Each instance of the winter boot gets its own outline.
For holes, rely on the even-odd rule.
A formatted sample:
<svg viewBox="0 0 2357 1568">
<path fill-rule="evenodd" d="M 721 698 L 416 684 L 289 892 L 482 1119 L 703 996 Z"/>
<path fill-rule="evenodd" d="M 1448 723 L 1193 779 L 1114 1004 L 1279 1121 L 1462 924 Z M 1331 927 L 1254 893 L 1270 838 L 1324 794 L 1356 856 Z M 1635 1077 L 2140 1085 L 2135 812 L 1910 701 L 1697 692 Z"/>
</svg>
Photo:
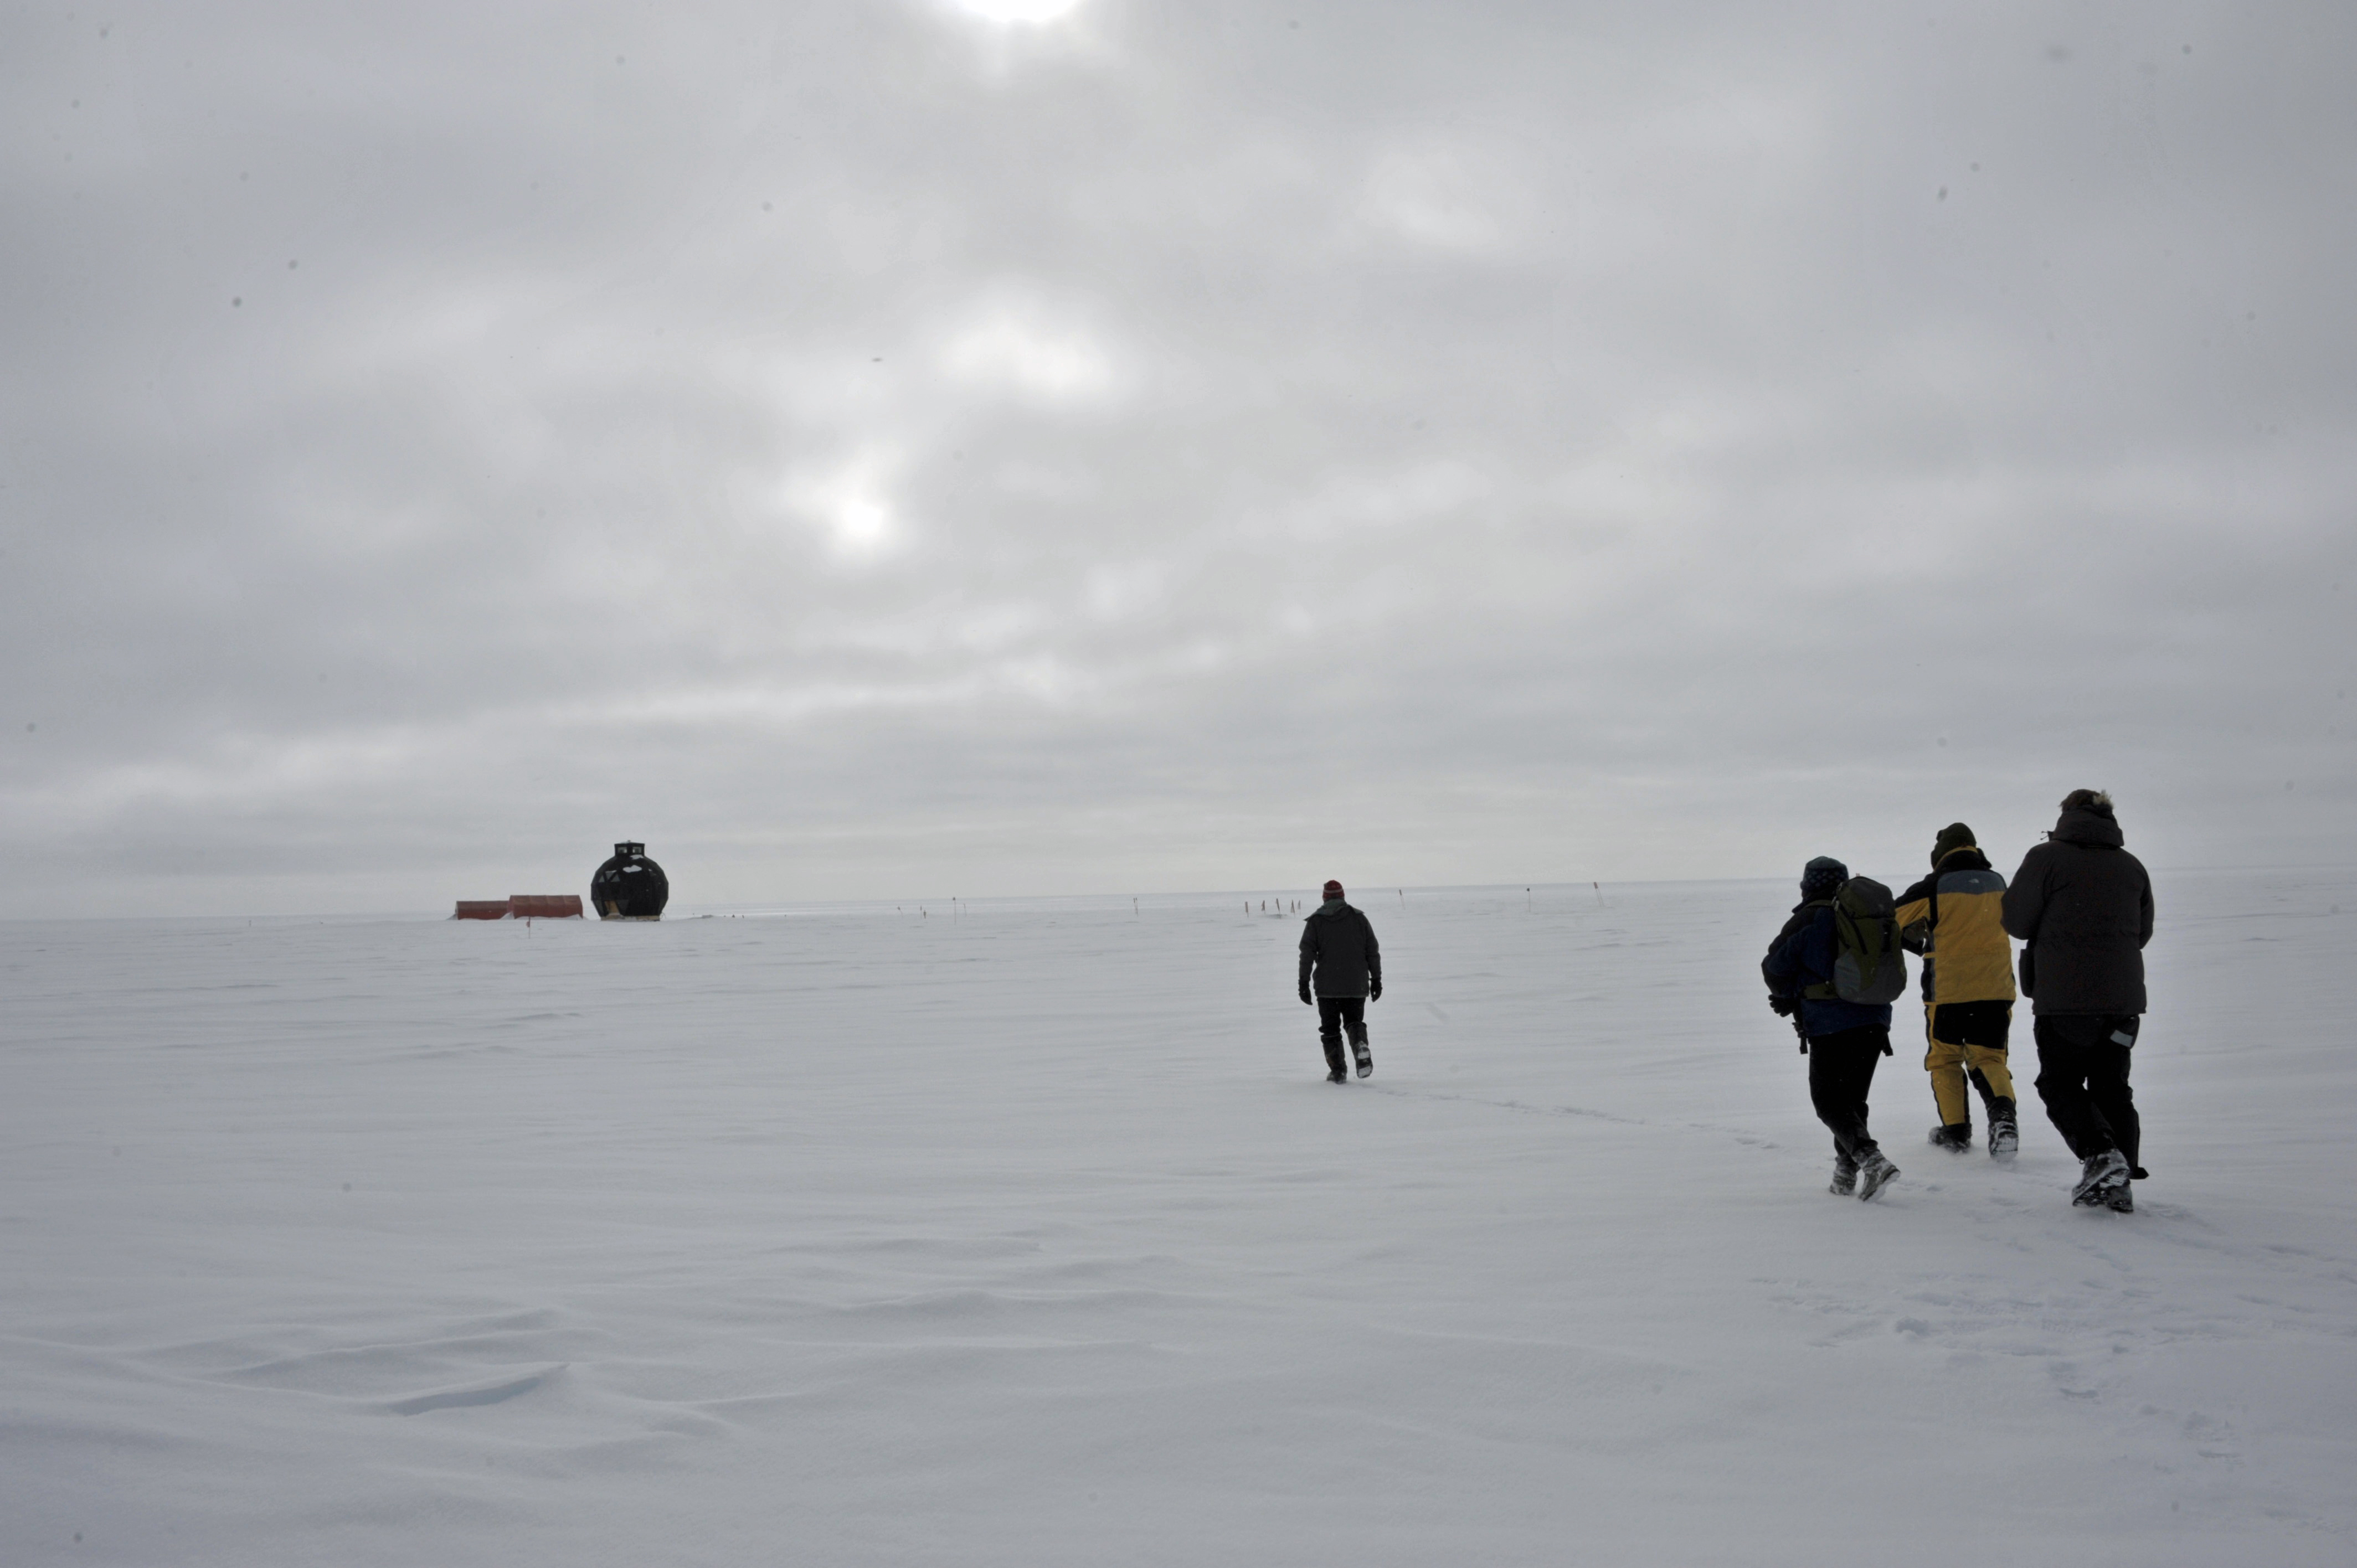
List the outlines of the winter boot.
<svg viewBox="0 0 2357 1568">
<path fill-rule="evenodd" d="M 1932 1145 L 1955 1153 L 1967 1152 L 1972 1145 L 1972 1129 L 1969 1122 L 1934 1126 L 1930 1133 L 1929 1141 Z"/>
<path fill-rule="evenodd" d="M 1362 1079 L 1372 1075 L 1372 1060 L 1369 1044 L 1363 1036 L 1351 1041 L 1357 1076 Z"/>
<path fill-rule="evenodd" d="M 1335 1069 L 1327 1075 L 1326 1081 L 1331 1084 L 1345 1084 L 1348 1080 L 1347 1076 L 1341 1069 Z"/>
<path fill-rule="evenodd" d="M 1878 1148 L 1861 1156 L 1858 1161 L 1857 1172 L 1859 1179 L 1857 1196 L 1862 1200 L 1871 1199 L 1901 1173 Z"/>
<path fill-rule="evenodd" d="M 1855 1197 L 1858 1174 L 1858 1166 L 1846 1157 L 1837 1155 L 1828 1191 L 1835 1196 Z"/>
<path fill-rule="evenodd" d="M 1995 1096 L 1990 1102 L 1990 1123 L 1988 1151 L 1992 1158 L 2009 1159 L 2018 1153 L 2018 1133 L 2013 1100 Z"/>
<path fill-rule="evenodd" d="M 2111 1207 L 2115 1189 L 2125 1196 L 2130 1168 L 2124 1155 L 2116 1149 L 2109 1149 L 2083 1160 L 2082 1177 L 2073 1188 L 2072 1201 L 2075 1207 Z"/>
<path fill-rule="evenodd" d="M 2126 1181 L 2123 1181 L 2115 1187 L 2105 1189 L 2104 1201 L 2105 1206 L 2113 1211 L 2120 1213 L 2134 1213 L 2134 1205 L 2131 1187 Z"/>
</svg>

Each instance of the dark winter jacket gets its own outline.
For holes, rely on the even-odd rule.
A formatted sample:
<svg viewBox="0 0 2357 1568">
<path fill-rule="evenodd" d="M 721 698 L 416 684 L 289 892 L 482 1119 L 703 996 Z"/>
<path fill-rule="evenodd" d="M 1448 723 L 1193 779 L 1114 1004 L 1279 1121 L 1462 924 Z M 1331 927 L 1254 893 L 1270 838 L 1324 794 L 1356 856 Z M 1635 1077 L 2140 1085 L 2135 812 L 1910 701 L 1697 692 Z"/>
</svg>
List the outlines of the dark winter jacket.
<svg viewBox="0 0 2357 1568">
<path fill-rule="evenodd" d="M 1315 980 L 1315 993 L 1321 996 L 1365 997 L 1372 983 L 1379 988 L 1383 981 L 1378 940 L 1365 914 L 1340 899 L 1332 899 L 1306 918 L 1299 950 L 1299 985 L 1309 987 Z"/>
<path fill-rule="evenodd" d="M 1933 873 L 1897 897 L 1896 919 L 1906 947 L 1923 955 L 1922 993 L 1926 1006 L 1978 1002 L 2010 1002 L 2016 997 L 2011 946 L 2000 918 L 2000 906 L 2007 884 L 1977 848 L 1967 844 L 1942 855 Z"/>
<path fill-rule="evenodd" d="M 1762 961 L 1762 972 L 1771 995 L 1799 1000 L 1803 1033 L 1813 1038 L 1859 1026 L 1889 1027 L 1892 1015 L 1889 1005 L 1853 1003 L 1836 997 L 1807 998 L 1801 994 L 1807 986 L 1830 983 L 1838 953 L 1834 910 L 1828 902 L 1805 902 L 1796 907 Z"/>
<path fill-rule="evenodd" d="M 2006 930 L 2025 942 L 2020 983 L 2039 1015 L 2132 1015 L 2146 1011 L 2147 994 L 2141 952 L 2154 930 L 2154 904 L 2148 875 L 2138 860 L 2124 848 L 2124 836 L 2109 809 L 2095 807 L 2066 811 L 2046 842 L 2031 848 L 2001 900 Z"/>
</svg>

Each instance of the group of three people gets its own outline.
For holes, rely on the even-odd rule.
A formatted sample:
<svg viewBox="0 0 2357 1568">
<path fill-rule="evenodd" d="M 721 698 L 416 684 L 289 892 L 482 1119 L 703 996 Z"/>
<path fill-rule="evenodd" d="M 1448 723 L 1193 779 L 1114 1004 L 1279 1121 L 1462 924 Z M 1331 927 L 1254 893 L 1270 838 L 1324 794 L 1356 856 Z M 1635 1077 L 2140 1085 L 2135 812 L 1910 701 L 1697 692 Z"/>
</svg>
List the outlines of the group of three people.
<svg viewBox="0 0 2357 1568">
<path fill-rule="evenodd" d="M 2031 996 L 2040 1072 L 2035 1084 L 2051 1122 L 2082 1164 L 2073 1203 L 2132 1212 L 2131 1179 L 2141 1178 L 2141 1125 L 2128 1081 L 2133 1050 L 2147 1005 L 2142 951 L 2153 933 L 2154 908 L 2148 874 L 2126 846 L 2112 800 L 2101 790 L 2077 789 L 2062 800 L 2058 825 L 2027 854 L 2010 884 L 1996 872 L 1961 822 L 1940 832 L 1932 852 L 1932 874 L 1897 897 L 1891 919 L 1902 946 L 1921 955 L 1928 1069 L 1941 1121 L 1930 1141 L 1953 1152 L 1973 1147 L 1969 1085 L 1986 1106 L 1992 1157 L 2009 1158 L 2018 1148 L 2015 1092 L 2007 1058 L 2016 990 L 2011 939 L 2023 940 L 2018 990 Z M 1839 861 L 1819 856 L 1804 868 L 1798 904 L 1761 962 L 1773 1007 L 1796 1015 L 1809 1059 L 1811 1101 L 1835 1140 L 1834 1193 L 1870 1198 L 1900 1173 L 1868 1132 L 1867 1098 L 1879 1057 L 1889 1054 L 1889 1005 L 1844 998 L 1835 972 L 1841 959 L 1836 896 L 1850 875 Z"/>
</svg>

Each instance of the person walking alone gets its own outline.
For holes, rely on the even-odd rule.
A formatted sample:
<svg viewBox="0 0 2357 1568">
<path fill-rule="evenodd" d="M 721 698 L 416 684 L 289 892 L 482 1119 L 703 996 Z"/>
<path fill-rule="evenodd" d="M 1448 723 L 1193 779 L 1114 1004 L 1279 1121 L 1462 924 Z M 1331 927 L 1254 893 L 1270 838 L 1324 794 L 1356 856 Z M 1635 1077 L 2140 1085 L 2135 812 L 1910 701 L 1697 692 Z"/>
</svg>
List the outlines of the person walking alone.
<svg viewBox="0 0 2357 1568">
<path fill-rule="evenodd" d="M 1762 961 L 1773 1010 L 1788 1017 L 1798 1008 L 1803 1049 L 1809 1056 L 1809 1087 L 1813 1109 L 1834 1137 L 1835 1164 L 1829 1192 L 1869 1199 L 1900 1173 L 1867 1131 L 1868 1094 L 1879 1057 L 1892 1053 L 1889 1036 L 1890 1006 L 1846 1001 L 1836 994 L 1834 980 L 1839 950 L 1834 898 L 1850 875 L 1843 862 L 1821 855 L 1806 864 L 1800 884 L 1802 897 Z"/>
<path fill-rule="evenodd" d="M 1347 1081 L 1341 1038 L 1346 1026 L 1358 1077 L 1367 1078 L 1373 1069 L 1363 1010 L 1369 1001 L 1379 1000 L 1383 992 L 1381 955 L 1378 941 L 1364 913 L 1345 902 L 1343 886 L 1335 879 L 1325 883 L 1323 905 L 1306 918 L 1299 949 L 1298 999 L 1318 1009 L 1321 1047 L 1329 1069 L 1328 1082 L 1340 1084 Z"/>
<path fill-rule="evenodd" d="M 2139 1162 L 2142 1126 L 2128 1082 L 2133 1049 L 2147 1004 L 2142 952 L 2153 934 L 2155 909 L 2148 873 L 2126 846 L 2111 799 L 2104 791 L 2078 789 L 2064 798 L 2056 827 L 2029 852 L 2002 898 L 2003 925 L 2023 942 L 2020 988 L 2031 997 L 2040 1072 L 2036 1084 L 2050 1119 L 2083 1165 L 2072 1203 L 2133 1212 L 2130 1180 L 2146 1176 Z"/>
<path fill-rule="evenodd" d="M 2018 1148 L 2017 1108 L 2007 1056 L 2010 1017 L 2016 994 L 2011 946 L 2001 920 L 2000 902 L 2007 884 L 1978 848 L 1972 829 L 1958 822 L 1941 831 L 1931 852 L 1932 874 L 1899 896 L 1895 918 L 1905 947 L 1923 956 L 1922 986 L 1928 1050 L 1925 1061 L 1942 1124 L 1932 1130 L 1931 1143 L 1957 1153 L 1970 1150 L 1973 1136 L 1968 1083 L 1986 1107 L 1991 1157 L 2010 1157 Z"/>
</svg>

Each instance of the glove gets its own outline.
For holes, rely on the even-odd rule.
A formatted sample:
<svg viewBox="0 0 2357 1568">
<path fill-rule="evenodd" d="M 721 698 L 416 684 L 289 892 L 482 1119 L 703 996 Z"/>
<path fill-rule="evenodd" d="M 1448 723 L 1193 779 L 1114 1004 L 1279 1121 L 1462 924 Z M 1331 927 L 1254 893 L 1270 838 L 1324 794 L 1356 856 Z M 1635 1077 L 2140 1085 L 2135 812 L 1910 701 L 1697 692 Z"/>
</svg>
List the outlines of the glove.
<svg viewBox="0 0 2357 1568">
<path fill-rule="evenodd" d="M 1768 1001 L 1772 1012 L 1781 1016 L 1792 1016 L 1796 1005 L 1794 999 L 1787 996 L 1771 995 Z"/>
<path fill-rule="evenodd" d="M 1369 994 L 1369 1001 L 1379 1001 L 1383 993 L 1383 986 L 1380 979 L 1371 980 Z"/>
<path fill-rule="evenodd" d="M 1305 983 L 1298 987 L 1299 999 L 1306 1005 L 1314 1005 L 1315 1004 L 1308 986 Z"/>
</svg>

